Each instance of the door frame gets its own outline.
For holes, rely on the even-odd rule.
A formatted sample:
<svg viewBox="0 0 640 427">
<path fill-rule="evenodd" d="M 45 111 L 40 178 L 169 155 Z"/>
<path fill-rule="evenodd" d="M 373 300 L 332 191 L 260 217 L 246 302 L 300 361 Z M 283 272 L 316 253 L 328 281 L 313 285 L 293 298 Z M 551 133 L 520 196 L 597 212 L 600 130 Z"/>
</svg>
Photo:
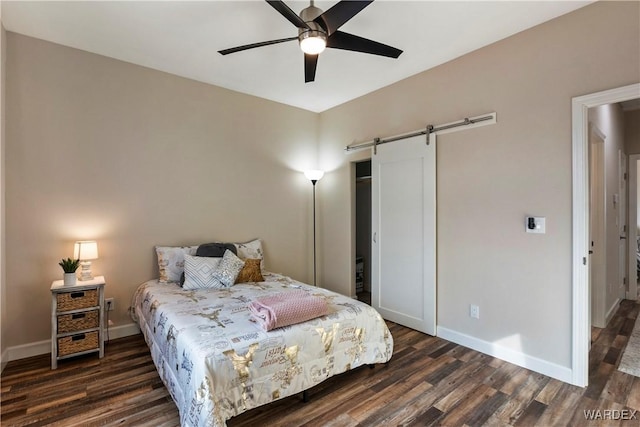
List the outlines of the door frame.
<svg viewBox="0 0 640 427">
<path fill-rule="evenodd" d="M 589 365 L 588 360 L 591 333 L 589 321 L 589 272 L 588 263 L 589 237 L 589 215 L 588 186 L 589 182 L 588 135 L 588 109 L 602 105 L 640 98 L 640 83 L 572 98 L 572 235 L 572 359 L 571 363 L 572 379 L 572 384 L 582 387 L 587 386 Z"/>
<path fill-rule="evenodd" d="M 628 199 L 628 214 L 627 225 L 628 247 L 628 287 L 625 298 L 636 300 L 638 294 L 637 283 L 637 264 L 636 259 L 638 230 L 637 225 L 638 201 L 637 193 L 638 187 L 637 183 L 638 177 L 638 169 L 637 165 L 640 160 L 640 154 L 633 154 L 628 156 Z"/>
</svg>

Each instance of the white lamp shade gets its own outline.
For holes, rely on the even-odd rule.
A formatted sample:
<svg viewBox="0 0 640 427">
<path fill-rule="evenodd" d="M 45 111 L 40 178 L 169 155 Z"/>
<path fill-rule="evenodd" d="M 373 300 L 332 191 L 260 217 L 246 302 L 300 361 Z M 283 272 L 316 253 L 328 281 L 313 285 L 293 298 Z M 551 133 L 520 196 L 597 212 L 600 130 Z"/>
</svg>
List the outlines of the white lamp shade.
<svg viewBox="0 0 640 427">
<path fill-rule="evenodd" d="M 94 241 L 79 241 L 74 244 L 74 258 L 82 260 L 92 260 L 98 258 L 98 252 L 97 243 Z"/>
<path fill-rule="evenodd" d="M 324 175 L 324 171 L 320 170 L 308 170 L 304 172 L 304 173 L 307 179 L 311 181 L 319 181 Z"/>
</svg>

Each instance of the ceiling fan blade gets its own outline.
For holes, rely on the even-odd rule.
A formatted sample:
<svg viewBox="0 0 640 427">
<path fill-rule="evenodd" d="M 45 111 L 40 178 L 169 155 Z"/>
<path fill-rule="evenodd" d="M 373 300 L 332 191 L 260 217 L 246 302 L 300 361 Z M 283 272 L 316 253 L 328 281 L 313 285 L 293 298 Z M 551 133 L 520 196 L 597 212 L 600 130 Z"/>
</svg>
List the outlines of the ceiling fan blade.
<svg viewBox="0 0 640 427">
<path fill-rule="evenodd" d="M 305 79 L 305 83 L 312 82 L 315 80 L 316 69 L 317 67 L 318 55 L 304 54 Z"/>
<path fill-rule="evenodd" d="M 301 18 L 282 1 L 276 0 L 265 0 L 283 16 L 298 28 L 311 29 Z"/>
<path fill-rule="evenodd" d="M 286 38 L 256 43 L 231 48 L 218 51 L 220 54 L 225 55 L 246 50 L 264 46 L 276 44 L 289 41 L 296 40 L 299 38 L 297 37 L 290 37 Z"/>
<path fill-rule="evenodd" d="M 327 47 L 332 48 L 347 50 L 371 54 L 394 58 L 398 58 L 403 51 L 393 47 L 361 37 L 340 31 L 337 31 L 327 38 Z"/>
<path fill-rule="evenodd" d="M 325 12 L 313 20 L 323 27 L 327 32 L 329 36 L 340 28 L 344 24 L 352 18 L 368 5 L 374 0 L 362 1 L 342 0 Z"/>
</svg>

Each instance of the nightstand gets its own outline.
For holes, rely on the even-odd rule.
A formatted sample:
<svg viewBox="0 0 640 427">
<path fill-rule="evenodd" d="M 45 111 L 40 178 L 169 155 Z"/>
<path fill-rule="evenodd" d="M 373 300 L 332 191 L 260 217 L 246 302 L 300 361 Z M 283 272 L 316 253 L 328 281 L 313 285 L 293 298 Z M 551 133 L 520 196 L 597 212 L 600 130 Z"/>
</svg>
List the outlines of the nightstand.
<svg viewBox="0 0 640 427">
<path fill-rule="evenodd" d="M 52 330 L 51 343 L 51 368 L 56 369 L 58 360 L 94 352 L 98 352 L 101 359 L 104 355 L 104 338 L 105 316 L 104 291 L 105 281 L 104 276 L 98 276 L 91 280 L 85 281 L 78 281 L 76 285 L 64 285 L 62 280 L 54 281 L 51 286 L 52 300 L 52 311 L 51 326 Z"/>
</svg>

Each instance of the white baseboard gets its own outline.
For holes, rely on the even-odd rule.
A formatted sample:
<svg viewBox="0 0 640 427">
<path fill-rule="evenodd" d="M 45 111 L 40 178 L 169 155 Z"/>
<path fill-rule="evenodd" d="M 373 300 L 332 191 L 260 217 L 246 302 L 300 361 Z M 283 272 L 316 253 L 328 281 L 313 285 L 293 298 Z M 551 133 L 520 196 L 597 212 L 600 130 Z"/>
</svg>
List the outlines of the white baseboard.
<svg viewBox="0 0 640 427">
<path fill-rule="evenodd" d="M 0 356 L 0 375 L 8 363 L 8 349 L 6 349 Z"/>
<path fill-rule="evenodd" d="M 138 325 L 134 323 L 131 323 L 123 325 L 109 327 L 108 330 L 109 339 L 116 339 L 139 334 L 141 333 L 140 329 Z"/>
<path fill-rule="evenodd" d="M 51 351 L 51 340 L 46 340 L 10 347 L 7 349 L 8 357 L 8 361 L 12 361 L 30 357 L 50 353 Z"/>
<path fill-rule="evenodd" d="M 494 357 L 551 377 L 567 383 L 572 383 L 573 377 L 571 368 L 562 366 L 534 357 L 518 351 L 486 341 L 455 331 L 439 326 L 437 328 L 437 336 L 444 339 Z"/>
<path fill-rule="evenodd" d="M 9 347 L 2 355 L 2 368 L 3 370 L 7 362 L 49 353 L 51 352 L 51 340 L 46 340 L 17 346 Z M 109 327 L 108 333 L 110 339 L 115 339 L 138 334 L 141 332 L 138 325 L 134 323 Z"/>
</svg>

